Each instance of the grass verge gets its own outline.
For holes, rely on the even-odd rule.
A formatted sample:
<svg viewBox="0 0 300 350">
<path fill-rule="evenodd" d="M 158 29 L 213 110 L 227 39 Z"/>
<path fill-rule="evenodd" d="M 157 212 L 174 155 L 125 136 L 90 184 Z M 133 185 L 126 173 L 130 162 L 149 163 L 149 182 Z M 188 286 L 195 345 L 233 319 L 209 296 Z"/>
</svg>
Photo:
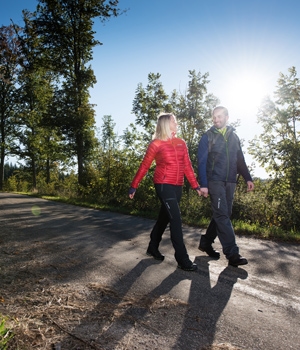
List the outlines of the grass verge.
<svg viewBox="0 0 300 350">
<path fill-rule="evenodd" d="M 8 346 L 8 342 L 13 338 L 14 334 L 6 327 L 5 323 L 5 319 L 0 313 L 0 349 L 2 350 L 6 350 Z"/>
</svg>

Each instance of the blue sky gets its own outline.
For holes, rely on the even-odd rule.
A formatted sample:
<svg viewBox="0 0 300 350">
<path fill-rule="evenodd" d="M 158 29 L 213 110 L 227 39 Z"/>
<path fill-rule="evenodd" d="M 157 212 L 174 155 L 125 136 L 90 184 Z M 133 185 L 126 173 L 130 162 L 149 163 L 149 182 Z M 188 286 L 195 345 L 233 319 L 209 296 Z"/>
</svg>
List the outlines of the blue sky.
<svg viewBox="0 0 300 350">
<path fill-rule="evenodd" d="M 208 72 L 210 81 L 207 91 L 219 97 L 221 103 L 228 107 L 231 121 L 241 119 L 241 125 L 237 130 L 240 137 L 245 140 L 244 147 L 247 162 L 251 164 L 252 160 L 247 153 L 247 141 L 261 132 L 256 116 L 257 107 L 261 98 L 274 92 L 280 72 L 287 74 L 290 67 L 294 66 L 299 70 L 300 56 L 299 50 L 300 26 L 299 18 L 300 10 L 300 2 L 296 0 L 178 0 L 120 0 L 119 7 L 129 9 L 126 13 L 103 24 L 95 19 L 96 38 L 104 44 L 94 49 L 94 60 L 90 62 L 97 78 L 97 83 L 91 92 L 91 102 L 96 104 L 96 124 L 101 127 L 103 115 L 111 115 L 116 124 L 116 130 L 120 136 L 125 128 L 136 119 L 131 113 L 132 105 L 138 83 L 147 84 L 147 77 L 150 72 L 161 74 L 161 80 L 167 93 L 175 89 L 185 92 L 187 86 L 189 70 L 195 70 L 203 74 Z M 8 25 L 11 19 L 22 26 L 21 13 L 22 9 L 34 10 L 37 4 L 35 0 L 10 0 L 1 6 L 0 17 L 0 25 Z M 264 172 L 256 168 L 255 175 L 264 177 Z"/>
</svg>

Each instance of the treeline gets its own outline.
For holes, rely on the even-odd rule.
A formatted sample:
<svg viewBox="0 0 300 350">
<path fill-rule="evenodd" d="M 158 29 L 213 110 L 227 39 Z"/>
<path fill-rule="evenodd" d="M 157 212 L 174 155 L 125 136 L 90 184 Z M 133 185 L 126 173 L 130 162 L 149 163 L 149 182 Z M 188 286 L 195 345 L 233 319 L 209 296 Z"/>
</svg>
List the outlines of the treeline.
<svg viewBox="0 0 300 350">
<path fill-rule="evenodd" d="M 196 158 L 198 142 L 211 123 L 211 109 L 220 102 L 217 97 L 208 92 L 209 75 L 191 70 L 186 91 L 173 90 L 170 94 L 166 93 L 158 73 L 149 73 L 147 86 L 138 83 L 131 110 L 135 117 L 135 123 L 128 126 L 122 135 L 116 135 L 114 119 L 109 115 L 104 116 L 101 130 L 96 130 L 93 106 L 89 102 L 89 90 L 97 80 L 89 63 L 92 59 L 92 49 L 98 44 L 93 31 L 93 18 L 104 20 L 121 13 L 117 6 L 119 2 L 88 1 L 74 1 L 42 0 L 34 13 L 23 12 L 24 28 L 14 24 L 0 28 L 0 96 L 1 100 L 0 111 L 1 122 L 0 129 L 1 142 L 0 159 L 0 189 L 11 191 L 35 191 L 42 194 L 79 198 L 92 202 L 117 208 L 124 207 L 131 212 L 153 212 L 158 205 L 152 181 L 152 168 L 142 182 L 133 202 L 128 199 L 128 188 L 154 131 L 157 115 L 162 111 L 175 113 L 179 122 L 179 136 L 186 141 L 194 168 L 197 169 Z M 292 66 L 286 75 L 280 73 L 275 93 L 276 101 L 265 98 L 258 112 L 258 120 L 264 129 L 262 135 L 251 141 L 248 151 L 254 158 L 271 175 L 268 180 L 255 179 L 256 188 L 254 192 L 245 194 L 245 184 L 239 180 L 233 211 L 233 219 L 264 228 L 280 228 L 291 234 L 296 231 L 300 223 L 299 195 L 300 191 L 299 113 L 300 89 L 296 68 Z M 186 184 L 181 207 L 185 222 L 194 223 L 210 216 L 209 200 L 200 199 Z M 16 158 L 22 162 L 16 169 L 9 168 L 12 174 L 7 175 L 5 161 L 7 156 Z"/>
<path fill-rule="evenodd" d="M 154 213 L 158 205 L 152 180 L 153 167 L 142 182 L 133 201 L 128 199 L 128 187 L 139 165 L 154 130 L 157 114 L 162 110 L 174 112 L 178 117 L 180 134 L 187 142 L 194 169 L 197 170 L 196 151 L 200 137 L 210 124 L 210 115 L 212 107 L 218 103 L 217 99 L 206 92 L 208 74 L 202 75 L 191 70 L 187 91 L 183 94 L 173 91 L 170 96 L 165 93 L 159 74 L 149 74 L 147 86 L 138 85 L 133 103 L 133 110 L 136 116 L 136 122 L 128 127 L 121 136 L 115 133 L 115 124 L 111 116 L 104 116 L 102 126 L 99 132 L 97 145 L 86 167 L 86 186 L 79 185 L 76 171 L 64 171 L 65 168 L 53 167 L 49 182 L 42 170 L 37 173 L 36 190 L 41 194 L 78 198 L 84 201 L 113 208 L 125 208 L 132 213 Z M 256 227 L 257 232 L 262 227 L 269 232 L 278 228 L 285 230 L 287 235 L 298 232 L 299 218 L 299 177 L 297 171 L 299 163 L 299 155 L 296 151 L 299 146 L 295 114 L 289 115 L 290 106 L 285 105 L 286 113 L 277 102 L 266 99 L 261 107 L 259 116 L 265 130 L 258 140 L 252 140 L 248 151 L 252 153 L 260 164 L 265 166 L 272 176 L 268 179 L 255 179 L 255 191 L 247 194 L 244 181 L 239 179 L 233 210 L 233 220 L 237 220 Z M 185 222 L 202 224 L 211 216 L 209 201 L 199 197 L 186 184 L 181 207 Z M 5 189 L 12 191 L 32 191 L 31 170 L 25 165 L 14 170 L 14 174 L 5 181 Z M 296 72 L 293 67 L 285 78 L 286 83 L 296 78 Z M 270 142 L 269 138 L 276 141 Z M 278 162 L 274 162 L 277 156 Z"/>
</svg>

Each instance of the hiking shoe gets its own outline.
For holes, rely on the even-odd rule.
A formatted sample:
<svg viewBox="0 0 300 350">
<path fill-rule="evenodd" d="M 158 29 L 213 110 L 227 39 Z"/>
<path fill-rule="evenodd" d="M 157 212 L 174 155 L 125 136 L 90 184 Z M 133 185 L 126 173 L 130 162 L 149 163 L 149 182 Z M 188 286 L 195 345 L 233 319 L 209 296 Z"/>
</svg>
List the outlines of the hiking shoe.
<svg viewBox="0 0 300 350">
<path fill-rule="evenodd" d="M 158 260 L 163 261 L 165 257 L 160 253 L 158 249 L 152 249 L 148 248 L 146 253 L 148 256 L 152 256 L 154 259 Z"/>
<path fill-rule="evenodd" d="M 213 248 L 212 245 L 213 244 L 205 244 L 200 242 L 198 249 L 204 252 L 209 256 L 213 258 L 218 259 L 220 258 L 220 253 Z"/>
<path fill-rule="evenodd" d="M 177 267 L 185 271 L 196 271 L 197 269 L 197 265 L 194 263 L 192 263 L 188 265 L 178 264 L 178 266 Z"/>
<path fill-rule="evenodd" d="M 228 259 L 229 262 L 227 263 L 230 265 L 236 267 L 240 265 L 244 265 L 248 264 L 248 263 L 247 259 L 238 254 L 237 254 L 230 256 Z"/>
</svg>

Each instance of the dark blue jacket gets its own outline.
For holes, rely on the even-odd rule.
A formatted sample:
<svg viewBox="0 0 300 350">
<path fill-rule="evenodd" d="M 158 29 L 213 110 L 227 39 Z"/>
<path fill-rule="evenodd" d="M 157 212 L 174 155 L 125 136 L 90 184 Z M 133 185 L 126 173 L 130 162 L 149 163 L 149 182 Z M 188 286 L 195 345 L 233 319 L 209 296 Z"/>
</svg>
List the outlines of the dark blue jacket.
<svg viewBox="0 0 300 350">
<path fill-rule="evenodd" d="M 235 183 L 237 180 L 237 174 L 241 174 L 246 182 L 252 180 L 251 176 L 247 167 L 241 147 L 239 138 L 234 132 L 233 127 L 227 125 L 227 130 L 224 136 L 215 127 L 211 127 L 209 131 L 204 134 L 200 140 L 198 148 L 198 173 L 200 185 L 202 187 L 208 187 L 208 181 L 218 181 L 231 182 Z M 213 141 L 209 141 L 208 133 L 211 133 Z"/>
</svg>

